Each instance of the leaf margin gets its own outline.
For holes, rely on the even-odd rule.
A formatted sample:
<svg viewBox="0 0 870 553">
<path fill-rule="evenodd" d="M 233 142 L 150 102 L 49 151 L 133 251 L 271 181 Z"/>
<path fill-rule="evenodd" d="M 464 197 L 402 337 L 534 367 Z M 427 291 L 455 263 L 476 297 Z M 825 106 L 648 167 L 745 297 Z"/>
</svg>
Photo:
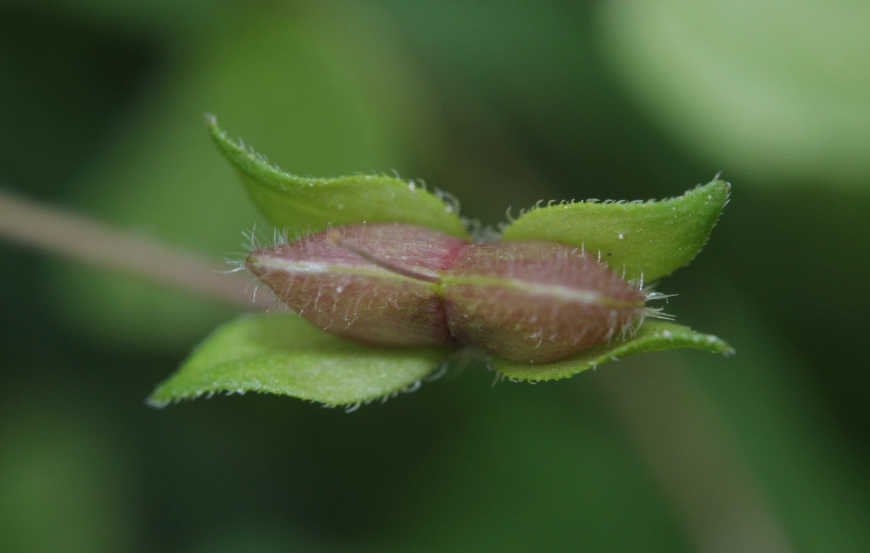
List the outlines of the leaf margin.
<svg viewBox="0 0 870 553">
<path fill-rule="evenodd" d="M 490 354 L 491 367 L 505 377 L 512 380 L 537 382 L 567 378 L 589 369 L 593 369 L 609 361 L 615 361 L 625 357 L 658 351 L 689 348 L 720 354 L 727 356 L 733 355 L 735 351 L 728 343 L 714 335 L 696 332 L 685 326 L 666 321 L 646 320 L 638 329 L 635 336 L 618 339 L 589 349 L 567 359 L 550 363 L 534 365 L 512 362 Z"/>
<path fill-rule="evenodd" d="M 353 405 L 391 397 L 410 387 L 416 389 L 418 383 L 432 373 L 455 348 L 448 346 L 434 346 L 403 348 L 392 348 L 364 345 L 333 335 L 315 327 L 293 312 L 285 311 L 278 313 L 248 313 L 219 326 L 194 349 L 176 371 L 157 386 L 146 402 L 153 407 L 161 408 L 171 403 L 222 393 L 228 394 L 254 392 L 289 396 L 330 406 Z M 335 383 L 352 385 L 358 382 L 350 378 L 335 379 L 337 375 L 326 373 L 327 380 L 318 380 L 314 390 L 301 390 L 298 382 L 276 383 L 275 366 L 291 361 L 295 354 L 302 362 L 320 363 L 315 369 L 286 367 L 288 379 L 303 380 L 312 375 L 319 377 L 325 370 L 343 363 L 342 371 L 381 379 L 380 386 L 370 386 L 365 394 L 352 396 L 336 391 Z M 288 345 L 274 343 L 276 339 L 301 341 L 305 344 L 297 350 Z M 313 353 L 314 359 L 305 359 L 312 345 L 324 351 Z M 395 369 L 404 370 L 404 377 L 398 377 Z M 253 370 L 247 363 L 260 363 Z M 225 348 L 231 351 L 227 354 L 220 352 Z M 348 361 L 357 366 L 347 366 Z"/>
<path fill-rule="evenodd" d="M 706 184 L 701 184 L 679 196 L 661 200 L 604 202 L 589 200 L 537 207 L 525 212 L 502 229 L 502 240 L 547 240 L 571 245 L 599 255 L 615 271 L 624 273 L 625 278 L 652 281 L 657 280 L 688 264 L 703 249 L 730 198 L 731 185 L 717 177 Z M 655 218 L 660 218 L 659 227 L 665 227 L 670 222 L 665 215 L 673 215 L 678 224 L 658 231 L 667 236 L 651 237 L 651 232 L 643 227 Z M 652 259 L 654 251 L 665 256 L 656 260 Z M 708 204 L 709 208 L 704 211 L 697 209 Z M 629 250 L 629 254 L 619 254 L 620 250 Z M 683 234 L 681 240 L 677 240 L 679 234 Z M 693 234 L 688 240 L 686 234 Z M 606 224 L 600 223 L 606 218 Z"/>
<path fill-rule="evenodd" d="M 206 113 L 206 125 L 212 140 L 239 176 L 252 201 L 263 215 L 277 226 L 301 232 L 315 232 L 326 229 L 330 225 L 344 225 L 371 222 L 401 222 L 421 225 L 464 239 L 469 239 L 468 230 L 459 214 L 458 202 L 452 201 L 452 196 L 442 192 L 432 193 L 419 183 L 388 176 L 359 174 L 329 178 L 311 178 L 298 176 L 284 171 L 250 148 L 229 138 L 227 132 L 218 125 L 216 116 Z M 321 199 L 322 206 L 318 207 L 298 202 L 315 194 Z"/>
</svg>

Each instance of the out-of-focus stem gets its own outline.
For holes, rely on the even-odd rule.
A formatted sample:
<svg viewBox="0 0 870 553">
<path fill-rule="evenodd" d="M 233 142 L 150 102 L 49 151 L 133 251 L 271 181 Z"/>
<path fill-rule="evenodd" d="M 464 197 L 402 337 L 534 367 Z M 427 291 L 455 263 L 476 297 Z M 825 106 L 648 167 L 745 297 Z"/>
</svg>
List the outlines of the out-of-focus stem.
<svg viewBox="0 0 870 553">
<path fill-rule="evenodd" d="M 789 553 L 793 551 L 780 520 L 771 508 L 741 455 L 737 444 L 704 396 L 704 392 L 689 370 L 644 357 L 644 366 L 604 371 L 597 375 L 613 406 L 615 414 L 636 445 L 678 514 L 686 532 L 700 553 Z"/>
<path fill-rule="evenodd" d="M 209 259 L 104 225 L 75 214 L 29 201 L 0 190 L 0 238 L 63 256 L 78 261 L 144 278 L 165 285 L 182 289 L 200 296 L 233 304 L 243 308 L 260 310 L 268 307 L 273 303 L 266 293 L 253 298 L 247 290 L 250 280 L 237 274 L 222 274 L 226 267 Z"/>
</svg>

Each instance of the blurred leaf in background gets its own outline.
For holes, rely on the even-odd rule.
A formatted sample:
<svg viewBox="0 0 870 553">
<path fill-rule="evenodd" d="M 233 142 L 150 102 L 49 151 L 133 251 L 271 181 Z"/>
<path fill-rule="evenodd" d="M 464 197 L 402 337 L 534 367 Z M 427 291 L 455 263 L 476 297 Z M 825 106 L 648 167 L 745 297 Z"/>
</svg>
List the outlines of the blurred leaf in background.
<svg viewBox="0 0 870 553">
<path fill-rule="evenodd" d="M 21 387 L 16 398 L 8 398 L 0 412 L 0 541 L 3 551 L 52 551 L 63 552 L 120 551 L 130 546 L 138 529 L 136 508 L 126 500 L 126 488 L 129 484 L 130 465 L 118 448 L 111 429 L 81 397 L 66 398 L 53 391 Z"/>
<path fill-rule="evenodd" d="M 752 183 L 775 184 L 815 180 L 846 187 L 865 187 L 870 181 L 870 40 L 866 22 L 870 21 L 870 4 L 850 0 L 785 2 L 780 0 L 706 0 L 702 2 L 683 0 L 612 0 L 604 3 L 601 20 L 607 57 L 633 94 L 659 123 L 680 138 L 687 147 L 728 168 L 734 175 L 754 177 Z"/>
</svg>

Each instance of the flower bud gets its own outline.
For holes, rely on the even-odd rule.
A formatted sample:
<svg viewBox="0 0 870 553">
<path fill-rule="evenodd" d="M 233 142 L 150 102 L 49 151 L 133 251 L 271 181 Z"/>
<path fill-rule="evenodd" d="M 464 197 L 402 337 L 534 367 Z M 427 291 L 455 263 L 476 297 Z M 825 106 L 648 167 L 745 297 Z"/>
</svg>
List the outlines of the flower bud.
<svg viewBox="0 0 870 553">
<path fill-rule="evenodd" d="M 270 288 L 280 299 L 314 325 L 329 332 L 368 344 L 400 346 L 447 344 L 456 342 L 448 329 L 438 277 L 466 241 L 421 226 L 394 223 L 345 226 L 311 235 L 292 242 L 253 251 L 245 261 L 249 270 Z M 382 263 L 376 264 L 351 250 L 365 252 Z"/>
<path fill-rule="evenodd" d="M 477 244 L 462 249 L 442 277 L 448 322 L 451 332 L 461 343 L 477 345 L 514 362 L 545 363 L 564 358 L 604 342 L 630 326 L 645 310 L 646 296 L 603 264 L 587 256 L 577 248 L 557 243 L 540 241 L 508 241 Z"/>
<path fill-rule="evenodd" d="M 472 244 L 425 227 L 395 223 L 343 226 L 274 247 L 257 249 L 246 260 L 247 267 L 292 309 L 323 330 L 358 341 L 378 345 L 405 346 L 459 343 L 480 346 L 511 361 L 540 363 L 556 361 L 602 343 L 626 329 L 647 312 L 645 294 L 614 273 L 610 268 L 571 246 L 546 241 L 515 241 Z"/>
</svg>

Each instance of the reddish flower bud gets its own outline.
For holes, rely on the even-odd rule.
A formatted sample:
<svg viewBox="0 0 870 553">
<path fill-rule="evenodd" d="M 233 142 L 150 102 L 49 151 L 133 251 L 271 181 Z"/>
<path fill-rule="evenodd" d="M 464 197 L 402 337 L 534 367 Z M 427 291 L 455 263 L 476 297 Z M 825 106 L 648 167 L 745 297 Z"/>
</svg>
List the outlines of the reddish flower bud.
<svg viewBox="0 0 870 553">
<path fill-rule="evenodd" d="M 448 330 L 438 278 L 440 271 L 447 267 L 457 251 L 468 242 L 425 227 L 406 224 L 389 223 L 346 226 L 308 236 L 293 242 L 256 250 L 245 260 L 249 270 L 273 290 L 278 297 L 314 325 L 335 334 L 369 344 L 405 346 L 454 343 L 454 339 Z M 349 250 L 348 245 L 416 276 L 407 276 L 374 263 Z M 329 232 L 339 233 L 339 244 L 329 240 Z"/>
<path fill-rule="evenodd" d="M 573 247 L 544 241 L 519 241 L 472 244 L 428 228 L 408 224 L 391 223 L 347 226 L 307 236 L 294 242 L 256 250 L 246 260 L 248 268 L 294 310 L 321 329 L 365 343 L 400 346 L 459 343 L 479 346 L 513 361 L 540 363 L 555 361 L 604 342 L 629 327 L 646 312 L 646 296 L 607 267 Z"/>
<path fill-rule="evenodd" d="M 442 275 L 448 322 L 451 332 L 461 343 L 477 345 L 510 360 L 533 363 L 544 363 L 559 360 L 606 341 L 630 325 L 645 312 L 645 295 L 601 263 L 584 255 L 579 248 L 543 241 L 508 241 L 477 244 L 462 249 L 448 270 Z"/>
</svg>

